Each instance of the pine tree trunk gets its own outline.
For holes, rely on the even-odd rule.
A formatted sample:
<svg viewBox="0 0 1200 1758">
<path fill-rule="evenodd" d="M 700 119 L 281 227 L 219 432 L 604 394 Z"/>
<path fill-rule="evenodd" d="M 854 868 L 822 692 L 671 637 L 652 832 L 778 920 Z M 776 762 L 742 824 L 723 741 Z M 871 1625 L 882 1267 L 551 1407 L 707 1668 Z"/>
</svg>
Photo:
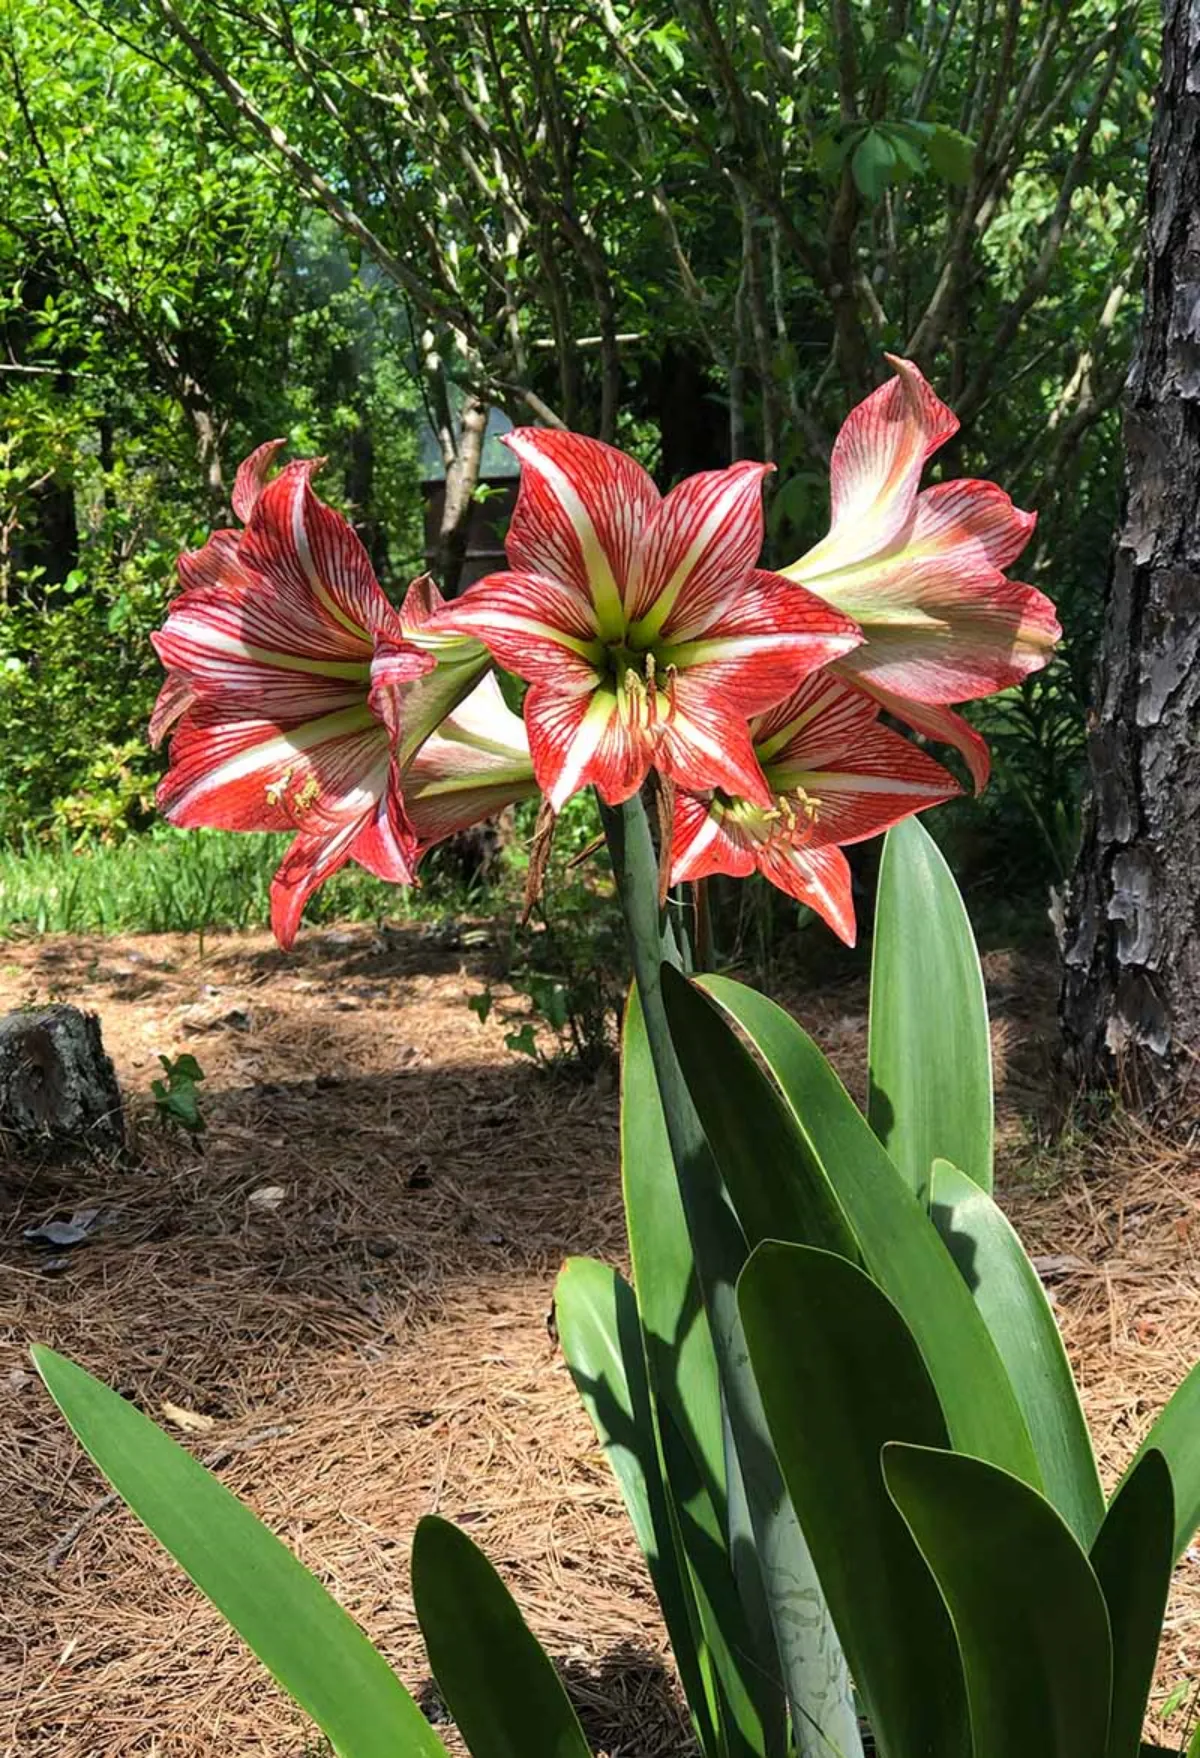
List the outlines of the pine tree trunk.
<svg viewBox="0 0 1200 1758">
<path fill-rule="evenodd" d="M 1089 790 L 1065 933 L 1061 1011 L 1069 1062 L 1077 1076 L 1092 1083 L 1116 1081 L 1143 1103 L 1175 1092 L 1200 1052 L 1200 0 L 1165 0 L 1164 55 L 1150 159 L 1146 301 L 1140 347 L 1130 375 L 1125 410 L 1126 503 L 1110 582 L 1095 711 L 1089 738 Z"/>
</svg>

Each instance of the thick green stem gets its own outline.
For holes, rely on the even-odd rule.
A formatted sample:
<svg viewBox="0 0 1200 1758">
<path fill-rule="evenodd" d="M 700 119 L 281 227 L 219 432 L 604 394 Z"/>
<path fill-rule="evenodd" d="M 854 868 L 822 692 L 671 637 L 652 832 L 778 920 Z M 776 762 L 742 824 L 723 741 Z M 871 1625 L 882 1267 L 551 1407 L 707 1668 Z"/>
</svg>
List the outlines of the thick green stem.
<svg viewBox="0 0 1200 1758">
<path fill-rule="evenodd" d="M 623 911 L 645 1027 L 693 1250 L 699 1288 L 708 1316 L 727 1415 L 727 1467 L 731 1514 L 730 1551 L 746 1611 L 753 1624 L 772 1629 L 791 1713 L 797 1758 L 861 1758 L 862 1748 L 847 1670 L 807 1549 L 783 1485 L 749 1363 L 736 1302 L 736 1283 L 747 1256 L 746 1239 L 729 1202 L 675 1054 L 663 1001 L 661 972 L 664 962 L 682 968 L 680 948 L 659 904 L 659 865 L 644 807 L 637 796 L 616 809 L 601 804 L 601 815 Z"/>
</svg>

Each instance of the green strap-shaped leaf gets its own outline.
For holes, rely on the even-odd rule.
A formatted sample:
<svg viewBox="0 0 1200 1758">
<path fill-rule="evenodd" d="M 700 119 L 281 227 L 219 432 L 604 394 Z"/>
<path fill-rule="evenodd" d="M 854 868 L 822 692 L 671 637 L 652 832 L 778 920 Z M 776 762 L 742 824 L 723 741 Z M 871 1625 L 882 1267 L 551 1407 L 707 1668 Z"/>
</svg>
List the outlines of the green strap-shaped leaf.
<svg viewBox="0 0 1200 1758">
<path fill-rule="evenodd" d="M 1091 1563 L 1105 1597 L 1112 1632 L 1113 1668 L 1112 1708 L 1106 1758 L 1137 1758 L 1157 1658 L 1173 1567 L 1174 1499 L 1170 1472 L 1161 1452 L 1145 1452 L 1114 1498 L 1091 1550 Z"/>
<path fill-rule="evenodd" d="M 774 1696 L 786 1685 L 798 1758 L 859 1758 L 862 1749 L 849 1679 L 809 1555 L 774 1459 L 737 1312 L 735 1286 L 746 1256 L 745 1242 L 693 1106 L 671 1040 L 662 1001 L 663 960 L 670 957 L 657 908 L 657 858 L 642 802 L 636 797 L 618 809 L 600 807 L 627 924 L 641 1006 L 627 1011 L 626 1056 L 634 1018 L 643 1023 L 644 1068 L 657 1088 L 720 1380 L 722 1398 L 754 1533 L 754 1546 L 741 1545 L 736 1569 L 748 1620 L 757 1632 L 761 1605 L 770 1613 L 770 1648 L 764 1631 L 753 1656 L 756 1679 Z M 635 1253 L 635 1286 L 644 1297 L 647 1279 Z M 777 1722 L 764 1718 L 775 1751 Z M 659 1383 L 651 1363 L 651 1385 L 657 1399 Z M 631 1109 L 627 1088 L 622 1110 Z"/>
<path fill-rule="evenodd" d="M 902 1444 L 889 1444 L 883 1452 L 885 1480 L 940 1588 L 953 1622 L 964 1667 L 975 1758 L 1096 1758 L 1106 1750 L 1112 1671 L 1111 1639 L 1104 1597 L 1085 1553 L 1050 1504 L 1020 1480 L 977 1458 Z"/>
<path fill-rule="evenodd" d="M 793 1169 L 799 1149 L 795 1119 L 719 1011 L 697 986 L 674 970 L 663 968 L 663 993 L 674 1046 L 692 1099 L 749 1246 L 769 1237 L 796 1241 L 856 1260 L 859 1247 L 828 1170 L 810 1155 L 803 1170 Z M 721 995 L 726 986 L 718 979 L 705 979 L 704 988 Z"/>
<path fill-rule="evenodd" d="M 736 1576 L 729 1548 L 729 1505 L 724 1427 L 717 1359 L 637 990 L 630 993 L 623 1028 L 621 1075 L 621 1156 L 626 1219 L 651 1392 L 670 1491 L 671 1510 L 703 1624 L 715 1680 L 714 1704 L 732 1749 L 783 1753 L 786 1736 L 785 1698 L 770 1611 L 754 1547 L 744 1553 L 745 1568 Z M 744 1239 L 717 1186 L 709 1157 L 692 1165 L 693 1201 L 710 1223 L 701 1229 L 707 1255 L 706 1273 L 718 1290 L 725 1284 L 732 1304 L 732 1283 L 745 1257 Z"/>
<path fill-rule="evenodd" d="M 446 1758 L 445 1748 L 407 1692 L 358 1626 L 284 1545 L 206 1469 L 132 1405 L 64 1357 L 37 1346 L 32 1352 L 39 1373 L 85 1450 L 131 1508 L 241 1636 L 289 1695 L 322 1729 L 341 1758 Z"/>
<path fill-rule="evenodd" d="M 719 1753 L 721 1721 L 718 1705 L 709 1701 L 709 1689 L 699 1657 L 703 1639 L 700 1613 L 681 1559 L 682 1539 L 668 1503 L 669 1491 L 664 1483 L 637 1308 L 632 1289 L 614 1270 L 592 1259 L 571 1258 L 560 1273 L 555 1287 L 555 1312 L 563 1354 L 616 1477 L 657 1595 L 703 1752 Z"/>
<path fill-rule="evenodd" d="M 1172 1557 L 1176 1562 L 1191 1542 L 1200 1524 L 1200 1366 L 1199 1362 L 1179 1386 L 1152 1426 L 1123 1480 L 1122 1487 L 1147 1452 L 1154 1450 L 1162 1454 L 1169 1468 L 1175 1499 L 1175 1522 Z"/>
<path fill-rule="evenodd" d="M 557 1673 L 492 1564 L 461 1530 L 437 1516 L 426 1516 L 417 1525 L 412 1554 L 412 1592 L 417 1615 L 439 1690 L 473 1758 L 591 1758 L 590 1749 Z"/>
<path fill-rule="evenodd" d="M 935 1447 L 947 1444 L 944 1418 L 919 1352 L 897 1311 L 865 1273 L 841 1257 L 799 1246 L 765 1243 L 756 1247 L 739 1282 L 739 1301 L 748 1345 L 780 1466 L 813 1553 L 841 1642 L 865 1705 L 878 1749 L 893 1758 L 947 1758 L 969 1751 L 966 1701 L 955 1639 L 944 1605 L 912 1538 L 885 1487 L 879 1461 L 886 1442 L 901 1439 Z"/>
<path fill-rule="evenodd" d="M 702 979 L 711 1001 L 681 978 L 663 984 L 680 1029 L 679 1052 L 696 1103 L 740 1216 L 745 1188 L 750 1185 L 751 1244 L 769 1236 L 822 1247 L 828 1238 L 807 1236 L 795 1220 L 815 1203 L 798 1204 L 782 1193 L 795 1184 L 835 1192 L 868 1271 L 902 1314 L 934 1382 L 954 1447 L 993 1461 L 1040 1488 L 1041 1476 L 1028 1429 L 996 1346 L 924 1207 L 899 1175 L 819 1048 L 783 1009 L 748 987 L 717 976 Z M 759 1119 L 779 1109 L 774 1086 L 714 1009 L 713 1002 L 742 1028 L 762 1059 L 790 1112 L 786 1135 L 775 1126 L 764 1141 Z M 695 1042 L 704 1046 L 703 1058 L 693 1052 Z"/>
<path fill-rule="evenodd" d="M 1026 1422 L 1041 1469 L 1044 1491 L 1085 1549 L 1091 1545 L 1104 1517 L 1105 1503 L 1089 1435 L 1066 1353 L 1045 1291 L 1012 1226 L 989 1195 L 957 1169 L 941 1159 L 933 1165 L 931 1216 L 965 1281 L 1004 1364 Z"/>
<path fill-rule="evenodd" d="M 931 836 L 914 817 L 888 831 L 880 864 L 873 947 L 869 1033 L 869 1121 L 911 1189 L 924 1196 L 933 1160 L 945 1158 L 990 1192 L 993 1178 L 993 1105 L 990 1038 L 982 973 L 971 926 L 952 874 Z"/>
</svg>

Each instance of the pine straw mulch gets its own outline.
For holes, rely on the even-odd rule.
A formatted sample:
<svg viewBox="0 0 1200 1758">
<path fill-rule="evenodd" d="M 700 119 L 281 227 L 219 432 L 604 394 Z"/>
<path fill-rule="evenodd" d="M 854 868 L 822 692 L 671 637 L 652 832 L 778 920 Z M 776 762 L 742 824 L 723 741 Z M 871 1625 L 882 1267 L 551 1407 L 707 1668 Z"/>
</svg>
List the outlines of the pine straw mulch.
<svg viewBox="0 0 1200 1758">
<path fill-rule="evenodd" d="M 337 1593 L 437 1716 L 407 1584 L 408 1543 L 418 1516 L 434 1509 L 461 1523 L 487 1551 L 564 1673 L 596 1751 L 612 1758 L 684 1758 L 691 1750 L 657 1613 L 612 1483 L 546 1326 L 553 1277 L 568 1252 L 622 1260 L 614 1082 L 551 1077 L 505 1051 L 501 1021 L 479 1022 L 463 1003 L 486 979 L 488 950 L 442 935 L 365 929 L 309 934 L 290 959 L 259 935 L 196 944 L 177 939 L 51 940 L 0 950 L 0 1007 L 59 998 L 99 1011 L 138 1135 L 133 1169 L 0 1164 L 0 1581 L 0 1754 L 300 1757 L 317 1750 L 301 1720 L 138 1525 L 110 1501 L 27 1369 L 26 1343 L 37 1338 L 64 1350 L 160 1416 L 268 1520 Z M 1056 1103 L 1050 1071 L 1052 977 L 1033 960 L 1001 954 L 990 959 L 1008 1206 L 1049 1279 L 1082 1384 L 1107 1477 L 1118 1474 L 1152 1415 L 1200 1352 L 1200 1150 L 1120 1121 L 1047 1149 Z M 205 1153 L 159 1130 L 148 1097 L 159 1053 L 190 1049 L 205 1067 Z M 854 1086 L 861 1085 L 865 994 L 859 982 L 791 1000 Z M 1193 1670 L 1200 1645 L 1200 1565 L 1185 1560 L 1177 1574 L 1162 1676 L 1173 1683 Z M 56 1262 L 23 1241 L 24 1228 L 99 1205 L 105 1217 L 94 1238 Z"/>
</svg>

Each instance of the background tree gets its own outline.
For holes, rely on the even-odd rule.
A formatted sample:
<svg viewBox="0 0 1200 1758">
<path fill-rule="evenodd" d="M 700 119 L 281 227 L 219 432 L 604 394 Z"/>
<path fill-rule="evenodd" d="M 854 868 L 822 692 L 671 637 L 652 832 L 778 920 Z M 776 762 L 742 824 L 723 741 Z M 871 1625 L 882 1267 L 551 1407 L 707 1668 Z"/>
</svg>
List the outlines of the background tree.
<svg viewBox="0 0 1200 1758">
<path fill-rule="evenodd" d="M 1200 90 L 1200 5 L 1194 0 L 1168 0 L 1164 15 L 1162 71 L 1150 158 L 1145 315 L 1125 410 L 1126 499 L 1107 599 L 1094 717 L 1088 741 L 1089 791 L 1064 947 L 1063 1022 L 1074 1067 L 1085 1078 L 1106 1083 L 1115 1077 L 1149 1098 L 1189 1078 L 1200 1048 L 1200 492 Z"/>
</svg>

